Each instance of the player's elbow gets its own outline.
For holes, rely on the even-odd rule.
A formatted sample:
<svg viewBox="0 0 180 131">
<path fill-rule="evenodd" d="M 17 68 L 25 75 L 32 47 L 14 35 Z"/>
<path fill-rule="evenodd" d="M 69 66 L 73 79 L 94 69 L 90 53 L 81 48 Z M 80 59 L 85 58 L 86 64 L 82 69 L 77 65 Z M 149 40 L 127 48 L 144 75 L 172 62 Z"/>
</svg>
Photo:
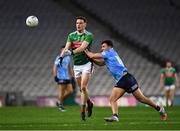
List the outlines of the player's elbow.
<svg viewBox="0 0 180 131">
<path fill-rule="evenodd" d="M 91 59 L 95 59 L 96 58 L 92 55 L 89 55 L 90 60 Z"/>
<path fill-rule="evenodd" d="M 106 63 L 101 63 L 100 66 L 104 66 L 105 64 Z"/>
<path fill-rule="evenodd" d="M 104 63 L 100 63 L 99 66 L 104 66 L 105 64 Z"/>
<path fill-rule="evenodd" d="M 99 59 L 99 57 L 95 54 L 93 54 L 89 56 L 91 57 L 89 58 L 94 59 Z"/>
<path fill-rule="evenodd" d="M 102 62 L 95 62 L 96 65 L 100 66 L 104 66 L 106 64 Z"/>
</svg>

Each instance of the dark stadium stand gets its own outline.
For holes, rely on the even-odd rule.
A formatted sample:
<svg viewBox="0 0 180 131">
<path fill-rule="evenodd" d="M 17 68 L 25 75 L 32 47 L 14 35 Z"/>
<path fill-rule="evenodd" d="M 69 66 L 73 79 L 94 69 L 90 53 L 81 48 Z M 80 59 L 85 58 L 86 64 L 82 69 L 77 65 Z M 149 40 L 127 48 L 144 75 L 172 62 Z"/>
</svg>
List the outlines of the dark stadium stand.
<svg viewBox="0 0 180 131">
<path fill-rule="evenodd" d="M 34 0 L 28 1 L 21 0 L 17 0 L 13 1 L 8 0 L 6 1 L 0 1 L 1 8 L 0 11 L 0 15 L 3 16 L 0 20 L 0 27 L 1 33 L 0 38 L 1 42 L 0 51 L 0 57 L 1 63 L 0 67 L 1 71 L 1 78 L 0 90 L 9 92 L 12 91 L 23 91 L 23 95 L 28 99 L 36 99 L 36 96 L 42 96 L 57 95 L 57 91 L 55 87 L 56 86 L 53 80 L 52 75 L 52 67 L 54 59 L 58 52 L 60 46 L 65 43 L 67 34 L 72 30 L 73 26 L 72 24 L 74 16 L 62 8 L 59 8 L 58 4 L 52 1 L 48 0 L 46 1 L 42 0 L 38 1 Z M 25 18 L 30 15 L 37 15 L 39 19 L 40 23 L 38 27 L 34 28 L 28 28 L 25 24 Z"/>
<path fill-rule="evenodd" d="M 180 34 L 179 30 L 180 28 L 179 24 L 180 20 L 180 10 L 177 9 L 170 5 L 169 0 L 148 0 L 150 1 L 144 0 L 123 0 L 113 1 L 109 0 L 103 1 L 105 0 L 99 0 L 95 2 L 92 0 L 71 0 L 78 4 L 90 12 L 98 18 L 107 23 L 116 31 L 120 34 L 124 35 L 126 37 L 135 41 L 143 46 L 147 46 L 151 50 L 156 53 L 166 58 L 172 59 L 176 64 L 180 65 L 180 59 L 179 61 L 180 52 L 180 48 L 179 43 L 180 39 L 179 34 Z M 178 4 L 178 0 L 173 0 L 173 2 Z"/>
<path fill-rule="evenodd" d="M 52 67 L 54 59 L 58 52 L 60 46 L 65 44 L 67 35 L 74 30 L 74 20 L 75 16 L 72 11 L 69 10 L 52 0 L 30 0 L 26 1 L 22 0 L 1 0 L 0 3 L 0 32 L 0 62 L 1 60 L 0 69 L 0 92 L 22 92 L 25 100 L 34 99 L 39 96 L 57 96 L 57 88 L 52 76 Z M 161 6 L 161 2 L 157 0 L 154 5 L 152 10 L 149 6 L 154 4 L 152 0 L 147 4 L 141 0 L 143 5 L 135 4 L 129 5 L 123 0 L 115 1 L 119 3 L 117 4 L 111 1 L 103 1 L 103 5 L 101 4 L 102 0 L 96 1 L 96 3 L 91 0 L 88 1 L 88 6 L 86 7 L 86 0 L 77 0 L 84 6 L 89 10 L 96 12 L 98 16 L 107 21 L 117 28 L 117 30 L 123 32 L 130 37 L 139 41 L 143 44 L 145 44 L 159 53 L 163 55 L 170 56 L 180 64 L 178 57 L 179 53 L 179 47 L 177 46 L 179 37 L 178 28 L 179 17 L 177 15 L 176 11 L 170 8 L 166 2 Z M 143 91 L 147 95 L 161 95 L 162 93 L 159 88 L 159 74 L 160 66 L 149 61 L 147 59 L 131 49 L 120 41 L 115 39 L 111 36 L 99 29 L 97 25 L 92 22 L 91 18 L 89 18 L 88 29 L 94 34 L 95 38 L 92 50 L 98 51 L 100 48 L 99 42 L 105 39 L 112 39 L 115 44 L 115 49 L 117 50 L 127 66 L 130 72 L 136 76 Z M 109 75 L 104 67 L 96 67 L 91 81 L 89 85 L 89 89 L 90 95 L 109 95 L 111 92 L 111 88 L 113 84 L 113 78 Z M 34 28 L 28 28 L 25 24 L 25 18 L 30 15 L 36 15 L 39 19 L 40 23 L 38 27 Z M 166 12 L 167 15 L 161 16 L 165 22 L 162 22 L 159 16 L 161 11 L 160 7 L 165 8 L 165 7 L 169 8 L 170 13 Z M 165 23 L 169 24 L 170 20 L 167 19 L 172 15 L 172 20 L 176 24 L 165 27 Z M 152 17 L 159 20 L 160 21 L 153 21 Z M 149 11 L 157 15 L 157 16 L 153 16 Z M 170 53 L 163 53 L 170 49 Z M 161 35 L 161 29 L 163 29 L 163 35 Z M 167 45 L 171 42 L 171 48 Z M 151 24 L 148 26 L 148 20 Z M 150 25 L 154 22 L 154 26 Z M 133 2 L 137 0 L 130 0 Z M 173 48 L 173 54 L 171 54 L 172 50 Z M 116 11 L 117 7 L 119 11 Z M 95 8 L 97 6 L 100 8 Z"/>
</svg>

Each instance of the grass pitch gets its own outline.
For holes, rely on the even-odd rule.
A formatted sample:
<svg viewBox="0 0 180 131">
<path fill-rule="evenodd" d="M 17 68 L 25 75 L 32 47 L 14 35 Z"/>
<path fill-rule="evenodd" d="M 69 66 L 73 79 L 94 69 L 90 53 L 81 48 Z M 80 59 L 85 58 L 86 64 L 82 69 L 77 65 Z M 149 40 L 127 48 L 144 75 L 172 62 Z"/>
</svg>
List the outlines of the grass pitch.
<svg viewBox="0 0 180 131">
<path fill-rule="evenodd" d="M 144 130 L 148 129 L 149 130 L 157 129 L 166 130 L 176 130 L 180 129 L 180 107 L 172 107 L 166 108 L 168 115 L 168 121 L 161 121 L 160 118 L 159 113 L 153 109 L 149 107 L 119 107 L 120 121 L 118 122 L 110 123 L 104 122 L 103 118 L 111 115 L 111 111 L 110 107 L 103 107 L 99 108 L 95 107 L 93 112 L 93 116 L 85 121 L 81 121 L 80 116 L 80 106 L 66 106 L 67 112 L 59 112 L 57 108 L 27 107 L 6 107 L 0 108 L 0 129 L 3 130 L 9 129 L 10 130 L 32 130 L 30 129 L 43 130 L 81 130 L 121 130 L 130 129 L 137 130 L 141 129 Z"/>
</svg>

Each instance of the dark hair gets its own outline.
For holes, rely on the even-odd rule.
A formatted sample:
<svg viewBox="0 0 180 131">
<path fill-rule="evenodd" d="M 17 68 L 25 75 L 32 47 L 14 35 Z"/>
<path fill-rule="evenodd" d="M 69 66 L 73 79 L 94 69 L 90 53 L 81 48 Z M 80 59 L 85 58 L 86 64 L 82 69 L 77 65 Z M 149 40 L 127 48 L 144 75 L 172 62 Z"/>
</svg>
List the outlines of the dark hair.
<svg viewBox="0 0 180 131">
<path fill-rule="evenodd" d="M 102 44 L 106 43 L 107 45 L 113 47 L 113 42 L 110 40 L 105 40 L 100 43 Z"/>
<path fill-rule="evenodd" d="M 167 63 L 171 63 L 173 67 L 173 63 L 170 59 L 166 59 L 164 62 L 164 64 L 165 68 Z"/>
<path fill-rule="evenodd" d="M 65 45 L 62 45 L 60 49 L 65 48 Z"/>
<path fill-rule="evenodd" d="M 83 16 L 78 16 L 77 15 L 76 20 L 79 19 L 83 20 L 86 24 L 87 23 L 87 19 Z"/>
</svg>

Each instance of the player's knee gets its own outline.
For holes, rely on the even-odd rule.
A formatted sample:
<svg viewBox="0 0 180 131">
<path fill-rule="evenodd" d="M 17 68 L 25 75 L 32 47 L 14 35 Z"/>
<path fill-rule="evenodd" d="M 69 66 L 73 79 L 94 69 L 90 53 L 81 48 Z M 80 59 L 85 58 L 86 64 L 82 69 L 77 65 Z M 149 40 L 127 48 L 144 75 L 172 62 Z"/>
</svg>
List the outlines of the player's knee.
<svg viewBox="0 0 180 131">
<path fill-rule="evenodd" d="M 62 94 L 59 98 L 62 100 L 63 99 L 63 95 Z"/>
<path fill-rule="evenodd" d="M 111 104 L 115 102 L 115 98 L 114 100 L 111 96 L 109 99 L 109 100 Z"/>
<path fill-rule="evenodd" d="M 81 89 L 81 91 L 85 92 L 86 91 L 86 87 L 84 86 L 82 86 Z"/>
<path fill-rule="evenodd" d="M 81 90 L 82 92 L 86 92 L 86 88 L 82 88 Z"/>
<path fill-rule="evenodd" d="M 68 91 L 70 95 L 71 94 L 73 93 L 73 89 L 71 89 Z"/>
</svg>

